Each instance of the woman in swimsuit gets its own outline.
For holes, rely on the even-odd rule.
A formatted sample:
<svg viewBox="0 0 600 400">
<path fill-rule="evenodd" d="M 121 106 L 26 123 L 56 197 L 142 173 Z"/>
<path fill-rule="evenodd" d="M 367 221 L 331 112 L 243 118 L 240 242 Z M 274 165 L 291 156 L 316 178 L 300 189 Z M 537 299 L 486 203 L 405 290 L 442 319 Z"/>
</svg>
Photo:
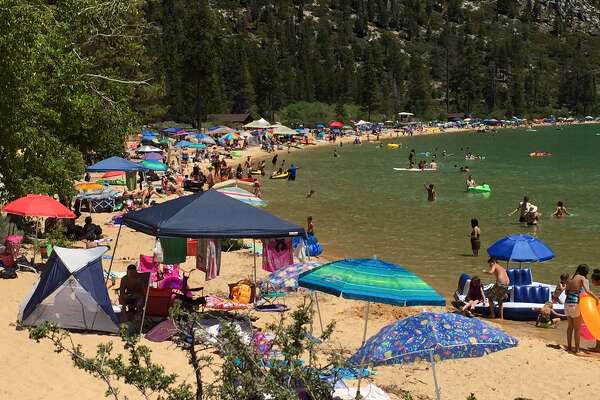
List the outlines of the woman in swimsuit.
<svg viewBox="0 0 600 400">
<path fill-rule="evenodd" d="M 556 217 L 557 218 L 562 218 L 562 217 L 570 215 L 567 210 L 562 201 L 558 201 L 557 204 L 556 210 L 555 211 L 552 215 Z"/>
<path fill-rule="evenodd" d="M 580 345 L 580 328 L 582 320 L 579 308 L 580 292 L 582 289 L 588 295 L 593 297 L 598 304 L 600 300 L 594 293 L 590 291 L 587 276 L 589 272 L 589 268 L 586 264 L 582 264 L 577 267 L 575 274 L 566 283 L 566 298 L 564 306 L 566 316 L 568 320 L 567 337 L 567 351 L 572 352 L 572 341 L 573 335 L 575 340 L 575 348 L 574 353 L 578 353 Z"/>
<path fill-rule="evenodd" d="M 470 234 L 470 239 L 473 256 L 478 256 L 478 252 L 480 249 L 481 244 L 480 241 L 480 236 L 481 232 L 479 227 L 478 224 L 478 220 L 474 218 L 474 219 L 471 220 L 471 224 L 472 230 Z"/>
</svg>

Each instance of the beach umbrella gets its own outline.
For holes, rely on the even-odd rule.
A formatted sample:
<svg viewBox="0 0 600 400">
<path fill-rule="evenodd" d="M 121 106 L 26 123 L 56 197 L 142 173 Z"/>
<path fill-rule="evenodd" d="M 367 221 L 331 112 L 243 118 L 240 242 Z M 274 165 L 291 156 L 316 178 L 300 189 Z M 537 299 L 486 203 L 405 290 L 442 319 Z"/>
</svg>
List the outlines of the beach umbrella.
<svg viewBox="0 0 600 400">
<path fill-rule="evenodd" d="M 136 152 L 140 153 L 157 152 L 161 152 L 163 151 L 159 148 L 153 146 L 145 145 L 136 149 Z"/>
<path fill-rule="evenodd" d="M 145 130 L 143 131 L 142 132 L 142 136 L 149 136 L 153 137 L 158 136 L 158 133 L 155 132 L 150 130 Z"/>
<path fill-rule="evenodd" d="M 175 145 L 176 148 L 181 148 L 190 147 L 188 146 L 192 144 L 192 142 L 184 140 L 177 142 Z"/>
<path fill-rule="evenodd" d="M 329 126 L 332 128 L 338 128 L 338 129 L 343 127 L 344 126 L 343 122 L 338 121 L 334 121 L 329 124 Z"/>
<path fill-rule="evenodd" d="M 68 208 L 53 198 L 47 195 L 33 194 L 29 194 L 25 196 L 8 203 L 2 209 L 3 212 L 10 214 L 28 217 L 36 217 L 35 230 L 35 235 L 36 245 L 34 249 L 33 259 L 35 260 L 38 244 L 38 226 L 40 218 L 76 218 L 75 214 Z"/>
<path fill-rule="evenodd" d="M 298 279 L 299 275 L 320 266 L 322 263 L 314 262 L 306 262 L 302 263 L 296 263 L 283 268 L 271 273 L 268 277 L 263 280 L 259 285 L 267 291 L 286 292 L 296 292 L 299 288 Z"/>
<path fill-rule="evenodd" d="M 124 175 L 125 173 L 125 171 L 108 171 L 101 175 L 101 178 L 109 178 Z"/>
<path fill-rule="evenodd" d="M 188 145 L 189 148 L 196 149 L 202 149 L 206 148 L 206 144 L 200 143 L 192 143 Z"/>
<path fill-rule="evenodd" d="M 233 140 L 241 138 L 239 137 L 241 136 L 237 133 L 233 132 L 225 135 L 220 138 L 221 141 L 226 140 L 232 141 Z"/>
<path fill-rule="evenodd" d="M 170 144 L 169 139 L 165 138 L 164 138 L 159 141 L 160 146 L 161 145 L 168 145 Z"/>
<path fill-rule="evenodd" d="M 368 320 L 369 307 L 371 302 L 405 306 L 418 306 L 422 305 L 437 306 L 445 306 L 444 298 L 419 277 L 415 274 L 400 266 L 377 259 L 343 259 L 326 264 L 302 274 L 299 279 L 299 286 L 349 299 L 366 301 L 363 340 L 365 340 Z"/>
<path fill-rule="evenodd" d="M 165 132 L 169 134 L 174 134 L 182 130 L 182 128 L 169 127 L 169 128 L 164 129 L 163 132 Z"/>
<path fill-rule="evenodd" d="M 325 124 L 321 123 L 318 123 L 314 126 L 319 129 L 325 128 Z"/>
<path fill-rule="evenodd" d="M 167 165 L 161 162 L 155 161 L 144 161 L 140 164 L 149 170 L 156 171 L 167 171 L 168 167 Z"/>
<path fill-rule="evenodd" d="M 254 194 L 250 192 L 240 188 L 236 187 L 226 187 L 217 189 L 217 191 L 230 197 L 243 202 L 250 205 L 258 207 L 262 207 L 266 206 L 266 202 Z"/>
<path fill-rule="evenodd" d="M 298 135 L 300 133 L 295 130 L 285 126 L 281 125 L 277 125 L 272 128 L 271 132 L 273 135 L 290 136 Z"/>
<path fill-rule="evenodd" d="M 553 259 L 556 256 L 546 243 L 530 235 L 524 234 L 516 234 L 507 236 L 497 241 L 488 248 L 488 252 L 489 256 L 503 261 L 526 262 L 542 262 Z"/>
<path fill-rule="evenodd" d="M 475 318 L 469 318 L 457 313 L 438 313 L 425 312 L 397 321 L 381 329 L 378 333 L 367 340 L 349 360 L 352 365 L 386 365 L 424 361 L 431 362 L 437 400 L 441 398 L 435 370 L 435 363 L 444 360 L 451 359 L 480 357 L 495 352 L 517 346 L 519 341 L 503 331 Z"/>
<path fill-rule="evenodd" d="M 152 153 L 145 153 L 142 158 L 143 158 L 143 160 L 151 161 L 155 161 L 162 160 L 163 158 L 162 154 L 154 152 Z"/>
</svg>

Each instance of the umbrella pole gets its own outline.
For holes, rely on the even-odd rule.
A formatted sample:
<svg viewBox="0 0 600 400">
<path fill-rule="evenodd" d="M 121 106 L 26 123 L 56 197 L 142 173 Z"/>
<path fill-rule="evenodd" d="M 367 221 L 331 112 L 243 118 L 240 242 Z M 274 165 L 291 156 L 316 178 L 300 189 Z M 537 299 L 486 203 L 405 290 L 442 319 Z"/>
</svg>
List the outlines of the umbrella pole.
<svg viewBox="0 0 600 400">
<path fill-rule="evenodd" d="M 313 291 L 313 293 L 317 309 L 319 320 L 320 325 L 321 333 L 323 333 L 323 327 L 322 318 L 320 310 L 320 308 L 316 291 Z"/>
<path fill-rule="evenodd" d="M 256 251 L 256 241 L 257 240 L 253 239 L 253 267 L 254 279 L 254 283 L 256 286 L 257 276 L 257 270 Z"/>
<path fill-rule="evenodd" d="M 436 399 L 437 400 L 441 400 L 441 396 L 440 389 L 438 384 L 436 372 L 435 367 L 435 363 L 433 353 L 433 349 L 430 349 L 429 352 L 432 369 L 433 376 L 435 389 Z"/>
<path fill-rule="evenodd" d="M 366 306 L 365 307 L 364 326 L 363 337 L 362 341 L 361 346 L 364 345 L 364 344 L 366 340 L 367 328 L 368 322 L 368 318 L 370 306 L 370 302 L 367 302 Z"/>
<path fill-rule="evenodd" d="M 121 231 L 122 227 L 122 222 L 119 226 L 119 228 L 115 242 L 112 255 L 109 266 L 106 279 L 105 281 L 105 285 L 107 284 L 109 279 L 110 279 L 110 275 L 112 268 L 115 256 L 116 251 L 118 244 Z"/>
<path fill-rule="evenodd" d="M 35 222 L 35 242 L 33 252 L 33 257 L 32 262 L 34 269 L 35 267 L 35 261 L 36 257 L 37 249 L 39 245 L 38 236 L 38 226 L 40 222 L 40 218 L 38 217 Z"/>
</svg>

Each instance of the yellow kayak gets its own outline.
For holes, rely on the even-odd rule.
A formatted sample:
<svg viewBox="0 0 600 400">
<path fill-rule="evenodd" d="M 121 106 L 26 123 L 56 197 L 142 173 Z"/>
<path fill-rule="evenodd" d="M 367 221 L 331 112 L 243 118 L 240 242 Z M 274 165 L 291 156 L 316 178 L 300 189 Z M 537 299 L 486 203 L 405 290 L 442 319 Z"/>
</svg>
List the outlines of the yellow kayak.
<svg viewBox="0 0 600 400">
<path fill-rule="evenodd" d="M 287 179 L 289 175 L 288 171 L 280 174 L 274 173 L 271 175 L 270 179 Z"/>
<path fill-rule="evenodd" d="M 386 146 L 390 149 L 396 149 L 400 148 L 400 145 L 398 144 L 391 143 Z"/>
</svg>

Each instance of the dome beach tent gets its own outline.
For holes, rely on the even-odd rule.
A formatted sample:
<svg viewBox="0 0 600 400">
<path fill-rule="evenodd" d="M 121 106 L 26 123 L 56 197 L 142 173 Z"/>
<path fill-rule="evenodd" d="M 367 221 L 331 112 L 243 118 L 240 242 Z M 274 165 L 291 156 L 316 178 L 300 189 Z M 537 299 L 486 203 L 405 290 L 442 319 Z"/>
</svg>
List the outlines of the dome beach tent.
<svg viewBox="0 0 600 400">
<path fill-rule="evenodd" d="M 26 326 L 36 326 L 46 322 L 52 322 L 65 329 L 89 330 L 114 333 L 118 333 L 118 319 L 114 313 L 105 284 L 101 262 L 102 256 L 108 249 L 105 245 L 90 249 L 72 249 L 55 247 L 38 282 L 34 286 L 29 294 L 22 302 L 17 320 Z"/>
</svg>

